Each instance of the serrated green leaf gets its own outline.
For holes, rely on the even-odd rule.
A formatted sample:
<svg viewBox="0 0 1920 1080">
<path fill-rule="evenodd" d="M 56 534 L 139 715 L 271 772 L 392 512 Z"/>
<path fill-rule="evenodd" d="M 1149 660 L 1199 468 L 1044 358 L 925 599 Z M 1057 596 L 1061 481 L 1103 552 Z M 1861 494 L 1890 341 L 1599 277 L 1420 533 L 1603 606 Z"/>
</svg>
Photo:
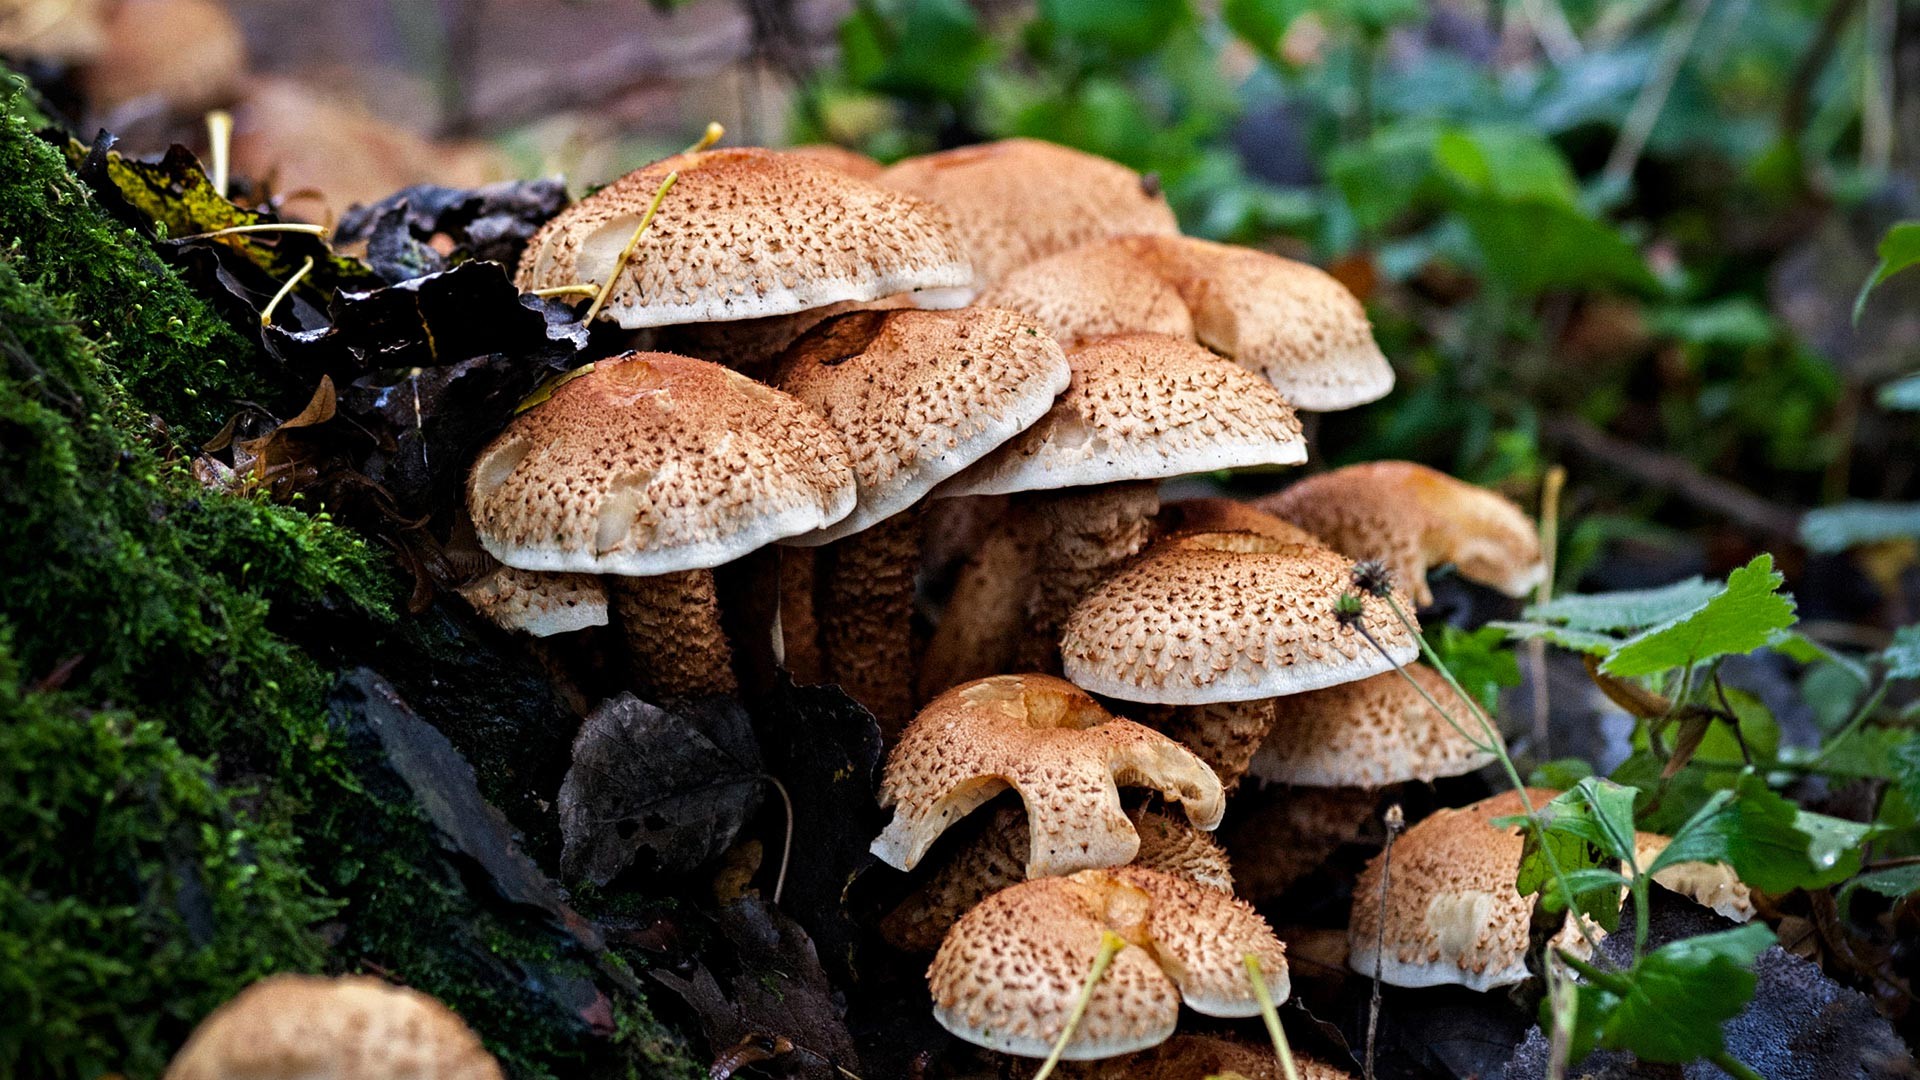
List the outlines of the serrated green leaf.
<svg viewBox="0 0 1920 1080">
<path fill-rule="evenodd" d="M 1592 594 L 1569 594 L 1554 599 L 1544 605 L 1529 606 L 1523 614 L 1527 620 L 1562 625 L 1571 629 L 1597 632 L 1639 630 L 1669 621 L 1696 610 L 1722 591 L 1722 586 L 1696 576 L 1659 588 Z"/>
<path fill-rule="evenodd" d="M 1815 884 L 1832 884 L 1858 872 L 1866 838 L 1874 831 L 1874 826 L 1799 809 L 1794 820 L 1795 829 L 1809 836 L 1808 857 L 1819 876 Z"/>
<path fill-rule="evenodd" d="M 1593 1051 L 1598 1042 L 1603 1022 L 1618 1005 L 1620 998 L 1607 989 L 1592 984 L 1571 982 L 1574 997 L 1571 1016 L 1567 1018 L 1568 1064 L 1577 1064 Z M 1541 1030 L 1553 1030 L 1560 1021 L 1552 1013 L 1553 1003 L 1550 995 L 1539 1004 Z"/>
<path fill-rule="evenodd" d="M 1768 893 L 1783 893 L 1796 888 L 1817 888 L 1844 880 L 1858 865 L 1858 844 L 1867 827 L 1806 814 L 1788 800 L 1767 789 L 1760 777 L 1746 776 L 1735 790 L 1716 792 L 1694 816 L 1679 828 L 1647 873 L 1685 862 L 1725 863 L 1733 867 L 1741 881 Z"/>
<path fill-rule="evenodd" d="M 1886 668 L 1886 676 L 1891 679 L 1920 679 L 1920 624 L 1900 627 L 1895 633 L 1891 644 L 1881 652 L 1879 659 Z"/>
<path fill-rule="evenodd" d="M 1802 542 L 1812 551 L 1828 553 L 1843 551 L 1851 547 L 1892 539 L 1920 537 L 1920 503 L 1887 503 L 1849 502 L 1812 510 L 1801 517 L 1799 531 Z"/>
<path fill-rule="evenodd" d="M 1655 674 L 1722 656 L 1747 654 L 1767 644 L 1774 633 L 1795 623 L 1795 602 L 1778 591 L 1784 577 L 1773 570 L 1772 556 L 1763 554 L 1730 575 L 1725 589 L 1694 611 L 1648 630 L 1620 645 L 1600 666 L 1604 672 L 1622 677 Z"/>
<path fill-rule="evenodd" d="M 1904 411 L 1920 411 L 1920 374 L 1913 374 L 1886 383 L 1879 388 L 1876 399 L 1881 408 Z"/>
<path fill-rule="evenodd" d="M 1611 932 L 1617 925 L 1624 877 L 1604 864 L 1614 860 L 1632 861 L 1635 833 L 1633 817 L 1635 790 L 1590 776 L 1537 810 L 1540 829 L 1532 829 L 1525 816 L 1498 819 L 1494 824 L 1525 827 L 1526 839 L 1515 885 L 1522 896 L 1540 893 L 1549 911 L 1563 910 L 1570 905 Z M 1565 877 L 1565 893 L 1554 874 L 1555 860 Z"/>
<path fill-rule="evenodd" d="M 1626 974 L 1628 987 L 1602 1021 L 1600 1043 L 1610 1048 L 1629 1051 L 1648 1062 L 1685 1063 L 1724 1050 L 1723 1023 L 1742 1013 L 1758 982 L 1750 969 L 1757 956 L 1775 941 L 1772 931 L 1764 925 L 1749 925 L 1733 930 L 1675 941 L 1650 952 Z"/>
<path fill-rule="evenodd" d="M 1874 271 L 1863 285 L 1856 299 L 1853 310 L 1853 320 L 1858 323 L 1871 291 L 1895 274 L 1920 263 L 1920 222 L 1902 222 L 1894 225 L 1882 239 L 1878 247 L 1879 262 Z"/>
<path fill-rule="evenodd" d="M 1518 640 L 1540 639 L 1571 651 L 1600 656 L 1608 655 L 1621 643 L 1621 639 L 1605 634 L 1546 623 L 1534 622 L 1492 621 L 1486 625 L 1497 629 Z"/>
</svg>

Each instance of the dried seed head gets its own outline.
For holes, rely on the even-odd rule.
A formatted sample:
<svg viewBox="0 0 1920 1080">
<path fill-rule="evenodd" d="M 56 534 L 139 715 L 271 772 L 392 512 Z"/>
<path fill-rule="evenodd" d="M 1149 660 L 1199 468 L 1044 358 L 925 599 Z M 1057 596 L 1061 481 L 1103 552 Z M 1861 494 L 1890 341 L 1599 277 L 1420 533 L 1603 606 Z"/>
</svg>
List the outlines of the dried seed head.
<svg viewBox="0 0 1920 1080">
<path fill-rule="evenodd" d="M 1390 594 L 1393 588 L 1393 575 L 1386 563 L 1378 559 L 1365 559 L 1356 563 L 1353 570 L 1353 582 L 1355 587 L 1375 597 L 1384 598 Z"/>
</svg>

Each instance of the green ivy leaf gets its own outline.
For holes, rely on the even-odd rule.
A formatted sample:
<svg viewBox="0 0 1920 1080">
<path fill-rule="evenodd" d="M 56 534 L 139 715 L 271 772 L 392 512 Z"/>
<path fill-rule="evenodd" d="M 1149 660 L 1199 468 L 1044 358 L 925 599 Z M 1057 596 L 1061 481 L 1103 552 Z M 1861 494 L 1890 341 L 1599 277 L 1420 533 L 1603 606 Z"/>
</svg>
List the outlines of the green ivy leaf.
<svg viewBox="0 0 1920 1080">
<path fill-rule="evenodd" d="M 1646 293 L 1656 293 L 1660 287 L 1638 252 L 1613 225 L 1590 216 L 1578 208 L 1554 202 L 1519 201 L 1483 196 L 1464 198 L 1456 208 L 1481 254 L 1481 272 L 1521 296 L 1531 296 L 1556 287 L 1613 285 Z"/>
<path fill-rule="evenodd" d="M 1696 610 L 1645 631 L 1619 646 L 1601 665 L 1602 671 L 1619 676 L 1650 675 L 1721 656 L 1749 653 L 1767 644 L 1775 632 L 1791 626 L 1796 619 L 1794 601 L 1778 592 L 1784 577 L 1773 569 L 1772 556 L 1763 554 L 1730 575 L 1726 587 Z"/>
<path fill-rule="evenodd" d="M 1516 879 L 1516 889 L 1522 896 L 1540 893 L 1550 912 L 1571 906 L 1611 931 L 1617 926 L 1621 901 L 1620 888 L 1627 880 L 1605 864 L 1611 860 L 1632 862 L 1635 834 L 1633 808 L 1636 790 L 1590 776 L 1537 810 L 1541 828 L 1533 829 L 1524 815 L 1496 820 L 1495 825 L 1524 827 L 1526 840 Z M 1567 878 L 1565 894 L 1553 871 L 1555 861 Z"/>
<path fill-rule="evenodd" d="M 1672 865 L 1688 862 L 1724 863 L 1732 866 L 1741 881 L 1768 893 L 1784 893 L 1796 888 L 1816 888 L 1842 881 L 1858 869 L 1858 845 L 1869 827 L 1806 813 L 1768 788 L 1758 776 L 1745 776 L 1735 790 L 1716 792 L 1693 817 L 1681 826 L 1647 872 L 1653 873 Z"/>
<path fill-rule="evenodd" d="M 1574 174 L 1559 149 L 1529 126 L 1518 124 L 1487 124 L 1446 130 L 1433 145 L 1434 160 L 1442 175 L 1470 193 L 1505 200 L 1547 203 L 1572 208 L 1577 206 L 1578 188 Z"/>
<path fill-rule="evenodd" d="M 1675 941 L 1650 952 L 1625 975 L 1629 985 L 1602 1021 L 1600 1043 L 1612 1049 L 1626 1050 L 1647 1061 L 1682 1064 L 1724 1050 L 1723 1024 L 1741 1013 L 1758 983 L 1750 967 L 1759 954 L 1775 941 L 1772 931 L 1764 925 L 1749 925 L 1733 930 Z"/>
<path fill-rule="evenodd" d="M 1582 758 L 1563 758 L 1544 763 L 1536 767 L 1528 778 L 1528 786 L 1543 787 L 1558 790 L 1568 789 L 1594 774 L 1593 766 Z"/>
<path fill-rule="evenodd" d="M 1667 622 L 1695 611 L 1721 592 L 1721 586 L 1696 576 L 1660 588 L 1592 594 L 1571 594 L 1555 598 L 1546 604 L 1530 606 L 1524 612 L 1525 618 L 1544 623 L 1559 624 L 1574 630 L 1602 632 L 1637 630 Z"/>
<path fill-rule="evenodd" d="M 1869 295 L 1874 289 L 1896 273 L 1920 263 L 1920 221 L 1897 223 L 1882 239 L 1878 248 L 1879 262 L 1873 273 L 1863 285 L 1856 299 L 1853 310 L 1853 319 L 1857 323 L 1863 312 Z"/>
</svg>

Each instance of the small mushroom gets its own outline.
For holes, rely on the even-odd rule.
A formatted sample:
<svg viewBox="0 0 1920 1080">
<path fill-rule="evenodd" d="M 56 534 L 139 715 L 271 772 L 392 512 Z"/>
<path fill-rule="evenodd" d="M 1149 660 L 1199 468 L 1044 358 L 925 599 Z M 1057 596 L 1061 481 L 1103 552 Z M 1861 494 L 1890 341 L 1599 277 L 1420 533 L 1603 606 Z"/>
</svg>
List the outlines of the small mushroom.
<svg viewBox="0 0 1920 1080">
<path fill-rule="evenodd" d="M 504 630 L 524 632 L 537 639 L 609 624 L 607 593 L 595 575 L 574 573 L 541 573 L 500 565 L 475 580 L 458 588 L 458 592 L 484 617 Z"/>
<path fill-rule="evenodd" d="M 1350 558 L 1381 560 L 1422 607 L 1432 602 L 1425 575 L 1431 569 L 1451 562 L 1464 577 L 1516 597 L 1526 596 L 1544 578 L 1545 566 L 1536 527 L 1523 511 L 1499 494 L 1462 482 L 1429 467 L 1405 461 L 1381 461 L 1350 466 L 1309 477 L 1255 503 L 1257 507 L 1301 527 Z"/>
<path fill-rule="evenodd" d="M 772 383 L 811 407 L 841 434 L 849 450 L 859 495 L 853 513 L 829 526 L 785 541 L 790 545 L 823 546 L 817 612 L 826 675 L 875 712 L 888 736 L 896 734 L 912 713 L 914 691 L 912 633 L 915 576 L 920 563 L 919 516 L 910 510 L 939 484 L 986 455 L 1045 415 L 1068 384 L 1070 371 L 1061 349 L 1030 317 L 994 309 L 970 308 L 958 311 L 869 311 L 837 316 L 813 328 L 782 355 Z"/>
<path fill-rule="evenodd" d="M 1218 827 L 1225 799 L 1214 774 L 1189 751 L 1151 729 L 1111 715 L 1084 692 L 1061 680 L 1040 674 L 991 677 L 954 688 L 930 703 L 908 726 L 888 756 L 880 800 L 895 816 L 872 845 L 872 853 L 896 869 L 911 870 L 946 828 L 1007 788 L 1014 788 L 1024 803 L 1031 842 L 1025 871 L 1030 878 L 1125 864 L 1137 855 L 1141 839 L 1120 805 L 1119 784 L 1148 787 L 1182 806 L 1190 822 L 1204 830 Z"/>
<path fill-rule="evenodd" d="M 1494 754 L 1477 749 L 1465 734 L 1484 740 L 1468 703 L 1456 695 L 1440 675 L 1423 664 L 1408 663 L 1404 675 L 1392 671 L 1353 682 L 1277 699 L 1278 721 L 1252 760 L 1248 775 L 1263 782 L 1318 787 L 1378 788 L 1409 781 L 1429 782 L 1474 771 L 1494 761 Z M 1409 676 L 1445 707 L 1461 729 L 1439 714 L 1408 680 Z"/>
<path fill-rule="evenodd" d="M 1129 234 L 1177 234 L 1178 224 L 1164 197 L 1138 174 L 1114 162 L 1062 146 L 1033 139 L 1015 138 L 907 158 L 886 169 L 875 182 L 934 203 L 948 213 L 973 264 L 971 290 L 976 293 L 1026 263 L 1097 240 Z"/>
<path fill-rule="evenodd" d="M 1179 1033 L 1157 1046 L 1144 1051 L 1098 1061 L 1070 1064 L 1057 1071 L 1064 1080 L 1203 1080 L 1238 1077 L 1242 1080 L 1286 1080 L 1271 1046 L 1251 1044 L 1216 1035 Z M 1294 1065 L 1299 1080 L 1351 1080 L 1348 1073 L 1295 1050 Z"/>
<path fill-rule="evenodd" d="M 272 1080 L 297 1077 L 325 1077 L 329 1080 L 394 1080 L 403 1076 L 441 1080 L 501 1080 L 502 1069 L 463 1020 L 430 996 L 368 976 L 323 977 L 283 974 L 257 981 L 207 1016 L 172 1060 L 164 1080 Z"/>
<path fill-rule="evenodd" d="M 1741 882 L 1731 866 L 1723 863 L 1685 862 L 1665 867 L 1653 876 L 1653 881 L 1670 891 L 1683 895 L 1733 921 L 1744 923 L 1752 920 L 1756 913 L 1750 887 Z M 1672 839 L 1655 833 L 1637 832 L 1635 859 L 1642 869 L 1648 867 Z"/>
<path fill-rule="evenodd" d="M 1108 241 L 1089 244 L 1050 255 L 1013 270 L 984 290 L 975 302 L 980 305 L 1015 310 L 1034 316 L 1062 343 L 1072 344 L 1114 334 L 1141 332 L 1161 334 L 1185 340 L 1195 340 L 1194 324 L 1178 292 L 1156 276 L 1120 243 Z"/>
<path fill-rule="evenodd" d="M 949 932 L 927 972 L 936 1020 L 957 1037 L 1000 1052 L 1032 1057 L 1046 1056 L 1065 1028 L 1109 933 L 1125 942 L 1091 992 L 1084 1016 L 1063 1049 L 1063 1060 L 1091 1060 L 1149 1049 L 1174 1034 L 1181 1002 L 1203 1015 L 1248 1018 L 1261 1010 L 1243 958 L 1256 957 L 1271 1001 L 1284 1001 L 1290 992 L 1284 946 L 1252 908 L 1228 895 L 1173 875 L 1137 866 L 1033 880 L 1001 891 L 969 911 Z"/>
<path fill-rule="evenodd" d="M 1394 372 L 1374 340 L 1364 308 L 1344 285 L 1318 268 L 1261 251 L 1175 235 L 1129 237 L 1118 242 L 1179 293 L 1188 308 L 1199 342 L 1270 381 L 1299 409 L 1320 412 L 1350 408 L 1384 397 L 1394 385 Z"/>
<path fill-rule="evenodd" d="M 1155 520 L 1156 532 L 1164 537 L 1190 533 L 1247 533 L 1290 544 L 1316 545 L 1322 542 L 1307 531 L 1247 503 L 1223 497 L 1196 497 L 1163 504 Z"/>
<path fill-rule="evenodd" d="M 884 940 L 905 952 L 931 953 L 957 919 L 991 894 L 1026 880 L 1025 863 L 1031 844 L 1023 812 L 1007 805 L 993 813 L 985 828 L 960 847 L 879 923 Z M 1179 816 L 1142 806 L 1127 812 L 1141 841 L 1130 864 L 1180 875 L 1204 886 L 1232 894 L 1234 881 L 1226 854 L 1206 833 Z"/>
<path fill-rule="evenodd" d="M 796 313 L 849 301 L 870 301 L 918 290 L 963 287 L 971 281 L 971 266 L 943 214 L 917 199 L 884 189 L 799 155 L 747 148 L 681 153 L 628 174 L 562 211 L 533 236 L 515 278 L 521 291 L 585 283 L 603 285 L 619 270 L 601 315 L 628 329 L 762 318 Z M 679 174 L 633 257 L 621 266 L 621 257 L 669 172 Z"/>
<path fill-rule="evenodd" d="M 1404 988 L 1456 984 L 1481 992 L 1529 979 L 1526 963 L 1533 899 L 1519 895 L 1514 883 L 1524 844 L 1520 827 L 1495 827 L 1492 820 L 1525 812 L 1517 792 L 1508 791 L 1460 809 L 1442 809 L 1409 828 L 1393 845 L 1388 892 L 1381 902 L 1381 856 L 1370 861 L 1356 883 L 1349 929 L 1349 966 L 1361 975 L 1372 976 L 1378 957 L 1381 981 Z M 1584 959 L 1592 950 L 1571 916 L 1550 944 Z M 1554 791 L 1529 789 L 1536 808 L 1553 799 Z M 1588 920 L 1587 929 L 1595 941 L 1605 933 Z"/>
<path fill-rule="evenodd" d="M 478 457 L 468 480 L 468 505 L 481 546 L 501 562 L 518 569 L 606 574 L 612 601 L 628 639 L 642 690 L 676 697 L 731 690 L 730 650 L 721 629 L 711 569 L 771 542 L 835 522 L 852 510 L 855 484 L 842 441 L 823 420 L 792 398 L 718 365 L 664 353 L 632 353 L 606 361 L 555 388 L 548 400 L 520 414 Z"/>
</svg>

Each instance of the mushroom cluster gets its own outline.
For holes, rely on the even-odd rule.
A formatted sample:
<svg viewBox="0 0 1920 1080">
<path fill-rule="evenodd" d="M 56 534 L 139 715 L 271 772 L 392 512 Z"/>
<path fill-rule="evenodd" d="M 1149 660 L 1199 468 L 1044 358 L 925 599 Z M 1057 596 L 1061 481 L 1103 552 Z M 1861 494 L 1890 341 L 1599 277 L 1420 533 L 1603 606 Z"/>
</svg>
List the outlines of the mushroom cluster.
<svg viewBox="0 0 1920 1080">
<path fill-rule="evenodd" d="M 1235 889 L 1241 877 L 1214 836 L 1236 791 L 1258 786 L 1367 815 L 1382 788 L 1476 771 L 1491 755 L 1429 705 L 1451 691 L 1416 660 L 1427 571 L 1440 566 L 1517 595 L 1545 573 L 1532 522 L 1505 498 L 1404 462 L 1323 472 L 1258 502 L 1160 499 L 1162 481 L 1224 470 L 1300 466 L 1310 451 L 1298 410 L 1335 411 L 1379 399 L 1394 382 L 1359 301 L 1330 274 L 1276 255 L 1182 236 L 1156 185 L 1119 164 L 1024 138 L 928 155 L 885 167 L 844 152 L 694 149 L 627 175 L 566 209 L 532 240 L 518 272 L 523 291 L 578 295 L 616 350 L 541 392 L 476 458 L 466 496 L 474 537 L 491 559 L 463 594 L 505 628 L 539 636 L 617 626 L 628 689 L 662 699 L 735 692 L 742 650 L 767 647 L 797 681 L 835 682 L 875 715 L 888 749 L 879 803 L 893 814 L 871 851 L 903 875 L 879 934 L 898 949 L 934 956 L 928 974 L 935 1017 L 958 1037 L 1004 1053 L 1090 1060 L 1149 1050 L 1174 1034 L 1182 1005 L 1211 1016 L 1247 1016 L 1289 993 L 1284 946 Z M 729 609 L 713 571 L 758 559 L 762 626 Z M 1338 829 L 1286 838 L 1289 856 L 1310 867 L 1345 835 Z M 1272 843 L 1247 849 L 1254 880 L 1271 880 Z"/>
</svg>

